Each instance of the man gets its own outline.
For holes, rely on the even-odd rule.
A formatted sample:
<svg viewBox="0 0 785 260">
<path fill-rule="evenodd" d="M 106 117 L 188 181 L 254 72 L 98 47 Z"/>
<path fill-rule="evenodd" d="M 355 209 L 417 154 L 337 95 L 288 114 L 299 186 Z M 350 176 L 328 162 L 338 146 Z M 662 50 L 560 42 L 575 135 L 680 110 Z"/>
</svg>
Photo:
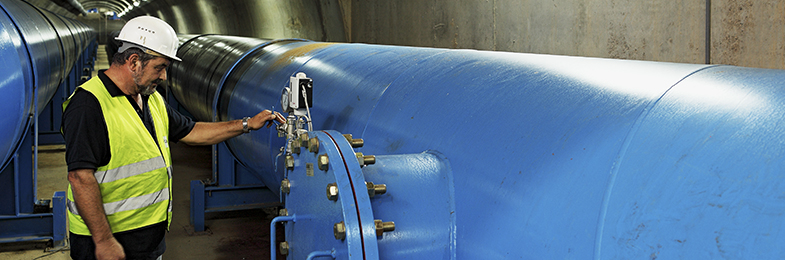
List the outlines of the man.
<svg viewBox="0 0 785 260">
<path fill-rule="evenodd" d="M 275 121 L 284 122 L 283 116 L 276 112 L 265 110 L 251 118 L 216 123 L 194 122 L 173 110 L 164 103 L 162 96 L 155 91 L 156 86 L 167 78 L 166 69 L 173 60 L 180 61 L 176 56 L 178 41 L 174 31 L 168 24 L 157 18 L 147 16 L 131 19 L 122 29 L 118 38 L 123 44 L 113 58 L 110 68 L 79 87 L 63 105 L 63 134 L 65 138 L 69 185 L 67 199 L 72 259 L 159 259 L 165 250 L 164 235 L 171 221 L 171 158 L 169 152 L 169 141 L 181 141 L 190 145 L 206 145 L 215 144 L 235 136 L 270 125 Z"/>
</svg>

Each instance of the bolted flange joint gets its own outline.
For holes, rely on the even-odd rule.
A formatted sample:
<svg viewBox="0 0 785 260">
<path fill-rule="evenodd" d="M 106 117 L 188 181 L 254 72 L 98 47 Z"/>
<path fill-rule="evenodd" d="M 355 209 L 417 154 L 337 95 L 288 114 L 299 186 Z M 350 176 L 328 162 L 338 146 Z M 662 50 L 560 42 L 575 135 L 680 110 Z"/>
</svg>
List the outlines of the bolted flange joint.
<svg viewBox="0 0 785 260">
<path fill-rule="evenodd" d="M 382 236 L 384 232 L 390 232 L 395 230 L 395 223 L 391 221 L 389 222 L 383 222 L 382 220 L 376 219 L 374 222 L 377 236 Z"/>
</svg>

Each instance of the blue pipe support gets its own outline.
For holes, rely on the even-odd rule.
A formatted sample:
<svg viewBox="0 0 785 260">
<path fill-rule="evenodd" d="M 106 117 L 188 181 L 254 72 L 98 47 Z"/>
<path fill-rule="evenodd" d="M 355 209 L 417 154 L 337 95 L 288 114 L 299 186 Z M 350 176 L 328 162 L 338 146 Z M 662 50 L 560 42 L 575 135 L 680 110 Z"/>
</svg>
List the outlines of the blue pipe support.
<svg viewBox="0 0 785 260">
<path fill-rule="evenodd" d="M 723 258 L 778 259 L 785 254 L 779 246 L 785 239 L 775 234 L 782 228 L 781 213 L 785 211 L 782 145 L 785 104 L 785 72 L 778 70 L 497 52 L 297 41 L 281 41 L 256 50 L 232 69 L 219 93 L 194 93 L 185 88 L 177 98 L 190 110 L 216 111 L 220 120 L 239 119 L 279 103 L 281 90 L 293 74 L 303 72 L 314 79 L 312 118 L 315 129 L 335 130 L 364 139 L 365 146 L 354 151 L 377 155 L 379 165 L 360 166 L 365 180 L 391 181 L 387 193 L 370 198 L 372 218 L 388 215 L 398 226 L 378 239 L 378 258 L 444 259 L 553 258 Z M 326 196 L 302 196 L 294 193 L 307 177 L 307 166 L 301 159 L 292 170 L 284 169 L 279 152 L 285 141 L 272 130 L 262 129 L 225 142 L 238 161 L 259 174 L 267 187 L 280 188 L 283 178 L 301 177 L 283 197 L 287 210 L 322 202 Z M 434 166 L 434 194 L 422 195 L 423 186 L 415 185 L 423 175 L 405 169 L 424 152 L 441 166 Z M 318 229 L 286 233 L 289 241 L 330 231 L 328 224 Z M 406 211 L 421 206 L 417 198 L 434 198 L 450 197 L 436 207 Z M 438 247 L 409 243 L 438 230 Z M 219 99 L 217 106 L 188 97 L 207 95 Z M 330 247 L 299 248 L 292 242 L 292 251 L 308 253 Z M 195 63 L 210 64 L 211 60 L 185 59 L 174 67 Z M 337 259 L 347 259 L 346 249 L 336 247 Z M 203 89 L 208 82 L 193 81 L 193 89 Z M 404 223 L 437 223 L 430 227 Z M 336 221 L 323 215 L 324 224 Z M 383 156 L 405 156 L 397 160 Z"/>
<path fill-rule="evenodd" d="M 276 224 L 280 222 L 294 222 L 298 221 L 295 215 L 290 215 L 292 216 L 280 216 L 276 217 L 271 221 L 270 226 L 270 239 L 271 243 L 270 248 L 271 256 L 271 260 L 275 260 L 276 258 L 276 244 L 275 246 L 276 238 Z"/>
<path fill-rule="evenodd" d="M 335 248 L 331 250 L 319 251 L 315 251 L 309 254 L 308 255 L 306 259 L 307 260 L 312 260 L 318 257 L 327 256 L 333 257 L 331 258 L 334 259 L 336 258 L 335 252 Z"/>
</svg>

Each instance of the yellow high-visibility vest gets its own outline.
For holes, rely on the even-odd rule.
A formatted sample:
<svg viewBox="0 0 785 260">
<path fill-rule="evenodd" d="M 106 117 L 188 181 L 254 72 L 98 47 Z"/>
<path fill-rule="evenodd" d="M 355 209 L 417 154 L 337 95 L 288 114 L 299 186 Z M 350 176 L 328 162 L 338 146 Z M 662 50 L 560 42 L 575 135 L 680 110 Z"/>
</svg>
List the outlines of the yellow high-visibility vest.
<svg viewBox="0 0 785 260">
<path fill-rule="evenodd" d="M 109 163 L 96 169 L 95 176 L 100 188 L 104 209 L 113 233 L 131 230 L 166 221 L 171 224 L 172 215 L 171 168 L 171 158 L 167 137 L 169 132 L 166 106 L 161 95 L 156 92 L 149 97 L 148 104 L 158 140 L 154 140 L 135 110 L 124 94 L 113 98 L 98 77 L 94 77 L 79 87 L 94 95 L 99 102 L 107 127 L 111 156 Z M 91 235 L 84 221 L 79 215 L 70 184 L 67 193 L 68 218 L 71 232 L 81 235 Z M 70 98 L 63 105 L 63 112 L 70 102 Z"/>
</svg>

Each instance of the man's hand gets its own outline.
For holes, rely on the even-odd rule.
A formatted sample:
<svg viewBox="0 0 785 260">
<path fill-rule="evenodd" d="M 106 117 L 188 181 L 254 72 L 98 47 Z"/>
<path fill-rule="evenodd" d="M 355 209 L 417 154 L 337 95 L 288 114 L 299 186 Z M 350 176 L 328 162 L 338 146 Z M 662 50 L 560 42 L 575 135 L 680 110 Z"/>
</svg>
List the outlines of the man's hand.
<svg viewBox="0 0 785 260">
<path fill-rule="evenodd" d="M 95 254 L 97 259 L 102 260 L 122 260 L 126 258 L 124 252 L 122 245 L 113 237 L 109 238 L 109 239 L 101 241 L 96 244 Z"/>
<path fill-rule="evenodd" d="M 240 119 L 222 122 L 197 122 L 191 132 L 179 141 L 191 145 L 210 145 L 219 143 L 233 137 L 243 134 L 242 123 Z M 261 128 L 266 124 L 268 128 L 276 121 L 280 123 L 285 123 L 285 118 L 279 113 L 268 110 L 264 110 L 248 120 L 248 126 L 250 130 L 257 130 Z"/>
<path fill-rule="evenodd" d="M 273 125 L 274 121 L 281 123 L 285 123 L 286 121 L 284 116 L 277 112 L 269 110 L 264 110 L 259 113 L 253 117 L 248 120 L 249 129 L 253 130 L 257 130 L 261 128 L 266 124 L 268 128 Z"/>
</svg>

